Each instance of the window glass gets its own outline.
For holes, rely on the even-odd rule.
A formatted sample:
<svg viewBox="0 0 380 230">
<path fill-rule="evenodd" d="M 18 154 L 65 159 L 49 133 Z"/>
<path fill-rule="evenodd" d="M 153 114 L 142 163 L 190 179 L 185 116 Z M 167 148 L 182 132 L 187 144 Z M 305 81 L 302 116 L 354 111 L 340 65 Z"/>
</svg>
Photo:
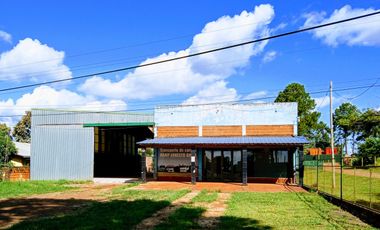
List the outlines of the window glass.
<svg viewBox="0 0 380 230">
<path fill-rule="evenodd" d="M 274 161 L 272 162 L 277 163 L 288 163 L 288 151 L 284 150 L 273 150 L 273 157 Z"/>
</svg>

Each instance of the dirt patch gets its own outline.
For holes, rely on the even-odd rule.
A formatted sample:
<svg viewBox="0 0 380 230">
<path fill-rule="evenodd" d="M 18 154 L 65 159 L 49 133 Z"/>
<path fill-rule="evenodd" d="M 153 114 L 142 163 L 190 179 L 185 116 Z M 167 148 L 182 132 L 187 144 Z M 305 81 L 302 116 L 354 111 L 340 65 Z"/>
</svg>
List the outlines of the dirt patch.
<svg viewBox="0 0 380 230">
<path fill-rule="evenodd" d="M 231 195 L 230 193 L 219 193 L 218 196 L 217 200 L 208 204 L 201 204 L 201 206 L 207 208 L 206 212 L 204 212 L 202 216 L 198 219 L 198 223 L 201 228 L 204 229 L 216 229 L 219 223 L 220 219 L 220 218 L 224 213 L 227 207 L 227 202 L 229 199 Z"/>
<path fill-rule="evenodd" d="M 173 203 L 169 206 L 160 210 L 154 214 L 150 217 L 144 220 L 139 224 L 134 228 L 136 229 L 152 229 L 156 226 L 164 221 L 176 210 L 182 206 L 191 202 L 192 198 L 193 198 L 200 192 L 194 191 L 193 191 L 178 199 L 172 202 Z"/>
<path fill-rule="evenodd" d="M 266 184 L 252 183 L 248 183 L 248 185 L 244 186 L 240 183 L 230 183 L 208 182 L 197 182 L 194 186 L 189 182 L 170 182 L 152 181 L 135 187 L 132 189 L 151 190 L 172 190 L 189 189 L 195 191 L 199 191 L 203 190 L 223 192 L 237 192 L 241 191 L 254 192 L 306 192 L 303 188 L 293 185 L 279 184 Z"/>
<path fill-rule="evenodd" d="M 28 197 L 12 198 L 0 200 L 0 228 L 5 228 L 27 219 L 58 215 L 80 209 L 90 204 L 94 201 L 99 201 L 101 202 L 107 200 L 107 196 L 103 195 L 111 190 L 115 187 L 120 185 L 110 185 L 86 184 L 75 190 L 45 194 L 33 195 Z"/>
</svg>

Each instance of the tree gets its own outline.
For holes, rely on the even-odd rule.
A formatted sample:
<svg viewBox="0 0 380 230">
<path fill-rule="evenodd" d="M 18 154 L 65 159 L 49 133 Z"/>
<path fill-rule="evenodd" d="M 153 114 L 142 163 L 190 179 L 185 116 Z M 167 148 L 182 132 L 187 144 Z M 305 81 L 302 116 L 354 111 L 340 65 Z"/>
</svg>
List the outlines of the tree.
<svg viewBox="0 0 380 230">
<path fill-rule="evenodd" d="M 325 149 L 325 148 L 330 146 L 330 139 L 329 137 L 330 129 L 327 125 L 327 124 L 321 121 L 320 121 L 317 126 L 316 129 L 312 130 L 312 133 L 313 137 L 310 141 L 312 142 L 312 145 L 313 147 Z"/>
<path fill-rule="evenodd" d="M 366 111 L 362 113 L 358 120 L 354 123 L 355 127 L 359 132 L 358 140 L 365 140 L 366 138 L 373 137 L 380 137 L 380 111 L 377 111 L 373 109 L 367 109 Z"/>
<path fill-rule="evenodd" d="M 319 120 L 321 113 L 314 111 L 316 106 L 315 102 L 306 91 L 303 85 L 296 83 L 291 83 L 282 91 L 279 92 L 279 94 L 275 100 L 275 102 L 298 102 L 298 115 L 299 119 L 298 126 L 298 131 L 299 135 L 307 136 L 310 140 L 314 140 L 314 134 L 319 128 L 320 132 L 323 125 L 317 120 Z"/>
<path fill-rule="evenodd" d="M 333 118 L 334 126 L 336 128 L 336 132 L 338 139 L 340 139 L 344 141 L 345 151 L 347 155 L 348 151 L 348 137 L 352 135 L 353 151 L 355 147 L 355 134 L 357 129 L 355 127 L 355 123 L 359 120 L 361 113 L 358 108 L 354 105 L 350 103 L 343 103 L 337 108 L 335 110 Z"/>
<path fill-rule="evenodd" d="M 32 112 L 28 111 L 26 113 L 19 122 L 15 126 L 12 134 L 16 141 L 30 143 L 31 133 L 31 113 Z"/>
<path fill-rule="evenodd" d="M 364 143 L 362 143 L 359 147 L 359 155 L 364 159 L 365 163 L 366 164 L 371 163 L 369 162 L 373 161 L 374 157 L 379 157 L 380 155 L 380 138 L 374 137 L 370 137 L 366 139 Z"/>
<path fill-rule="evenodd" d="M 0 167 L 1 167 L 5 165 L 9 162 L 9 157 L 11 154 L 15 154 L 17 151 L 17 150 L 10 136 L 10 128 L 9 128 L 4 124 L 0 124 Z"/>
</svg>

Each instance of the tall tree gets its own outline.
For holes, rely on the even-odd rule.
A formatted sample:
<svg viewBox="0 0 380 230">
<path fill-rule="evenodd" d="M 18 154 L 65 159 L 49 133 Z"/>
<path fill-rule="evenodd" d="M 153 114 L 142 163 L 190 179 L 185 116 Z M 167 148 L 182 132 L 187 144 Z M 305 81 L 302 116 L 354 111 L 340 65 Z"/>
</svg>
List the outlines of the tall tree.
<svg viewBox="0 0 380 230">
<path fill-rule="evenodd" d="M 311 139 L 312 141 L 314 138 L 314 134 L 317 129 L 321 127 L 319 121 L 318 121 L 320 117 L 320 113 L 314 110 L 316 106 L 315 100 L 311 98 L 309 93 L 307 93 L 303 85 L 298 83 L 292 83 L 287 85 L 285 89 L 279 92 L 279 94 L 275 100 L 275 102 L 298 102 L 298 115 L 299 119 L 298 126 L 298 133 Z"/>
<path fill-rule="evenodd" d="M 330 136 L 329 138 L 330 129 L 327 125 L 327 124 L 321 121 L 319 121 L 317 126 L 313 131 L 312 129 L 312 134 L 313 138 L 310 138 L 310 140 L 312 144 L 313 147 L 325 149 L 325 148 L 330 146 Z"/>
<path fill-rule="evenodd" d="M 31 112 L 29 111 L 27 111 L 25 115 L 22 118 L 16 125 L 13 130 L 13 137 L 14 137 L 16 141 L 30 143 L 31 133 Z"/>
<path fill-rule="evenodd" d="M 0 124 L 0 167 L 4 166 L 5 165 L 9 162 L 9 156 L 12 154 L 16 153 L 16 148 L 10 136 L 10 128 L 9 128 L 4 124 Z"/>
<path fill-rule="evenodd" d="M 366 141 L 359 145 L 359 155 L 362 157 L 365 164 L 373 163 L 373 162 L 375 158 L 380 156 L 380 138 L 378 137 L 369 137 L 364 140 Z"/>
<path fill-rule="evenodd" d="M 345 151 L 347 155 L 348 151 L 348 139 L 351 135 L 352 137 L 353 151 L 355 148 L 355 136 L 356 132 L 355 123 L 359 120 L 361 113 L 358 108 L 354 105 L 350 103 L 344 103 L 339 106 L 339 107 L 335 109 L 333 117 L 334 125 L 338 139 L 340 139 L 344 141 Z"/>
<path fill-rule="evenodd" d="M 355 123 L 355 127 L 359 130 L 360 134 L 359 132 L 358 140 L 363 140 L 370 137 L 375 137 L 379 138 L 380 136 L 380 111 L 379 111 L 372 109 L 367 109 L 367 110 L 363 112 L 359 118 Z"/>
</svg>

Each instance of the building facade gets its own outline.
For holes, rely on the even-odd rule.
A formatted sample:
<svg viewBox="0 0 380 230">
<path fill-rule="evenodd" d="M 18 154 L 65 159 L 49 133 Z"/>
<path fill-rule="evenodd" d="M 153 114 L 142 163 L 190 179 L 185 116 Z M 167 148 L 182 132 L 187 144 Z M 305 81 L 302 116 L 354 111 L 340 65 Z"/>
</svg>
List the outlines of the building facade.
<svg viewBox="0 0 380 230">
<path fill-rule="evenodd" d="M 297 136 L 297 103 L 271 103 L 269 104 L 231 104 L 185 105 L 157 107 L 152 113 L 91 112 L 87 111 L 70 111 L 39 109 L 32 109 L 31 168 L 31 180 L 55 180 L 59 179 L 80 180 L 91 180 L 95 177 L 140 177 L 146 165 L 138 150 L 140 148 L 154 148 L 153 165 L 154 176 L 158 180 L 248 182 L 291 182 L 295 180 L 303 145 L 308 142 L 305 138 Z"/>
<path fill-rule="evenodd" d="M 203 181 L 246 182 L 274 182 L 279 183 L 294 182 L 303 145 L 309 142 L 303 137 L 297 136 L 297 103 L 272 103 L 268 104 L 218 104 L 186 106 L 169 106 L 156 108 L 154 114 L 154 138 L 137 143 L 141 146 L 155 148 L 155 177 L 160 180 L 188 181 L 192 180 Z"/>
</svg>

